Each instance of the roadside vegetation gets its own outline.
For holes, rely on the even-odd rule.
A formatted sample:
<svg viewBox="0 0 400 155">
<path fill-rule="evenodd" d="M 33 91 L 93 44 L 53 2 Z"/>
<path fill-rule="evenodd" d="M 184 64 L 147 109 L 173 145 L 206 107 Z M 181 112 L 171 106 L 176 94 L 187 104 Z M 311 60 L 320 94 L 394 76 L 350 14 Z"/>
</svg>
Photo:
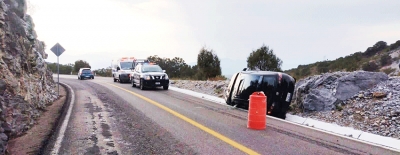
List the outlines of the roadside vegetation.
<svg viewBox="0 0 400 155">
<path fill-rule="evenodd" d="M 157 55 L 149 56 L 147 59 L 151 62 L 153 62 L 157 64 L 166 71 L 170 78 L 174 80 L 208 80 L 213 81 L 224 80 L 228 79 L 220 73 L 222 73 L 220 63 L 221 63 L 219 58 L 214 50 L 204 47 L 200 49 L 197 58 L 197 64 L 192 66 L 187 64 L 183 59 L 179 57 L 169 58 L 162 58 Z M 247 59 L 248 64 L 247 66 L 252 69 L 267 70 L 281 71 L 282 60 L 279 59 L 268 46 L 263 45 L 255 51 L 252 51 Z M 60 74 L 69 74 L 76 75 L 80 68 L 91 68 L 90 64 L 83 60 L 78 60 L 73 64 L 60 64 L 59 68 Z M 97 76 L 112 77 L 112 71 L 111 67 L 94 70 L 94 72 Z M 48 67 L 53 73 L 57 73 L 57 63 L 48 63 Z"/>
<path fill-rule="evenodd" d="M 382 67 L 387 66 L 399 60 L 400 57 L 392 58 L 388 52 L 400 47 L 400 40 L 390 45 L 383 41 L 379 41 L 372 46 L 367 48 L 364 52 L 358 52 L 330 61 L 322 61 L 306 65 L 300 65 L 296 68 L 291 69 L 284 71 L 281 68 L 283 61 L 275 55 L 274 51 L 269 46 L 263 45 L 256 50 L 250 52 L 247 58 L 247 67 L 253 70 L 264 70 L 284 72 L 292 76 L 297 79 L 301 79 L 310 76 L 329 72 L 342 71 L 351 71 L 362 70 L 375 72 L 379 72 L 381 71 L 389 74 L 395 70 L 391 69 L 381 69 Z M 171 79 L 176 80 L 210 80 L 214 81 L 221 80 L 226 80 L 227 78 L 221 74 L 220 60 L 216 53 L 213 49 L 208 49 L 204 47 L 200 49 L 197 58 L 197 64 L 192 66 L 187 64 L 182 58 L 178 57 L 169 58 L 161 57 L 157 55 L 149 56 L 148 60 L 157 64 L 166 71 Z M 78 68 L 86 67 L 90 68 L 91 67 L 89 63 L 83 60 L 78 60 L 73 64 L 60 64 L 60 74 L 77 74 Z M 108 67 L 94 70 L 96 76 L 112 77 L 111 67 Z M 57 72 L 57 63 L 48 63 L 48 68 L 55 73 Z"/>
</svg>

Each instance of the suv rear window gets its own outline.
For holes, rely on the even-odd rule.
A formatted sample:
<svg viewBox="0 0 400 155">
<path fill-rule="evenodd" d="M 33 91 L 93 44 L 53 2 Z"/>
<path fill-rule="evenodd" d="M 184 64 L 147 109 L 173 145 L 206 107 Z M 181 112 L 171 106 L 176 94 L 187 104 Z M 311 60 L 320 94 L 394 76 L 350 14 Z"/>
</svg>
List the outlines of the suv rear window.
<svg viewBox="0 0 400 155">
<path fill-rule="evenodd" d="M 87 70 L 82 70 L 82 73 L 90 74 L 91 72 L 91 70 L 85 69 Z"/>
<path fill-rule="evenodd" d="M 269 90 L 274 90 L 275 86 L 276 88 L 277 80 L 275 76 L 274 76 L 263 76 L 262 88 Z"/>
<path fill-rule="evenodd" d="M 156 65 L 143 65 L 142 67 L 142 71 L 143 73 L 148 72 L 162 72 L 162 70 L 160 66 Z"/>
<path fill-rule="evenodd" d="M 243 86 L 241 86 L 245 89 L 247 89 L 247 91 L 252 92 L 258 91 L 257 90 L 258 86 L 259 88 L 260 75 L 246 74 L 245 75 L 245 81 L 244 79 Z"/>
</svg>

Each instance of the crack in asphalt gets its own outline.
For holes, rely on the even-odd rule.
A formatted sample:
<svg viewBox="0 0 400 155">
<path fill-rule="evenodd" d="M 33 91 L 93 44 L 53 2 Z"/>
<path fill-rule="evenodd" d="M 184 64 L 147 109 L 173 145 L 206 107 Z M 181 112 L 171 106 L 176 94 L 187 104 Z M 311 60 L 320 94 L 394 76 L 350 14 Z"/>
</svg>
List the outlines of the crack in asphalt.
<svg viewBox="0 0 400 155">
<path fill-rule="evenodd" d="M 87 108 L 89 113 L 90 113 L 92 121 L 92 134 L 89 139 L 90 140 L 94 142 L 93 146 L 89 148 L 86 149 L 86 151 L 85 155 L 88 154 L 101 154 L 101 151 L 99 146 L 98 145 L 99 141 L 98 136 L 98 128 L 100 127 L 101 129 L 101 135 L 105 138 L 101 138 L 105 141 L 105 146 L 108 146 L 110 148 L 103 148 L 104 146 L 100 147 L 107 150 L 113 150 L 111 149 L 115 147 L 114 141 L 112 139 L 112 135 L 110 131 L 110 127 L 107 123 L 107 122 L 103 117 L 101 113 L 104 109 L 94 104 L 91 102 L 89 103 L 85 103 L 85 108 Z M 119 153 L 115 150 L 111 151 L 108 151 L 107 154 L 119 155 L 117 154 Z M 99 113 L 97 115 L 97 120 L 95 113 Z M 99 121 L 100 119 L 100 123 L 95 122 Z M 98 124 L 100 124 L 101 125 L 99 127 Z M 92 101 L 90 98 L 89 96 L 90 101 Z"/>
<path fill-rule="evenodd" d="M 87 153 L 86 151 L 85 155 L 94 154 L 100 154 L 100 149 L 97 145 L 98 141 L 98 139 L 95 133 L 97 132 L 96 122 L 94 120 L 94 111 L 95 111 L 94 107 L 92 103 L 86 103 L 85 106 L 85 108 L 88 108 L 90 113 L 92 117 L 92 125 L 93 133 L 90 137 L 89 140 L 93 141 L 94 143 L 92 147 L 86 149 Z M 97 112 L 99 112 L 99 109 L 96 109 Z M 90 97 L 89 98 L 90 100 Z"/>
<path fill-rule="evenodd" d="M 103 104 L 104 102 L 105 111 L 109 112 L 109 117 L 115 122 L 110 127 L 118 130 L 119 135 L 117 139 L 117 143 L 121 148 L 125 154 L 197 154 L 191 147 L 186 144 L 179 141 L 175 138 L 165 129 L 150 119 L 143 113 L 136 109 L 128 103 L 120 98 L 116 98 L 117 95 L 109 89 L 105 89 L 104 86 L 98 85 L 94 83 L 87 83 L 88 87 L 94 90 L 97 97 Z M 101 125 L 106 129 L 110 126 Z M 105 131 L 104 136 L 109 135 Z M 114 145 L 110 143 L 109 146 Z"/>
</svg>

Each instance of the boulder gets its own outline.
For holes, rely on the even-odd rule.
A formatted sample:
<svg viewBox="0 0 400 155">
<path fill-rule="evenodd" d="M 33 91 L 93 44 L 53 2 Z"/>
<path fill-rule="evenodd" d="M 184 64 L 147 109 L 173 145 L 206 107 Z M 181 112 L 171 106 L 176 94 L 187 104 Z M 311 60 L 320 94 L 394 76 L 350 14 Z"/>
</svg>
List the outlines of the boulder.
<svg viewBox="0 0 400 155">
<path fill-rule="evenodd" d="M 373 92 L 373 97 L 376 98 L 381 98 L 386 97 L 387 94 L 383 92 Z"/>
<path fill-rule="evenodd" d="M 356 95 L 357 96 L 359 91 L 369 89 L 381 82 L 388 80 L 388 76 L 385 73 L 377 72 L 355 71 L 357 72 L 341 72 L 327 73 L 319 75 L 312 76 L 297 82 L 295 90 L 295 96 L 294 100 L 295 104 L 299 104 L 305 111 L 326 111 L 335 109 L 336 105 Z"/>
<path fill-rule="evenodd" d="M 388 75 L 382 72 L 371 72 L 359 71 L 357 72 L 353 72 L 338 79 L 338 84 L 336 92 L 335 97 L 341 100 L 345 100 L 350 98 L 351 97 L 356 93 L 362 90 L 365 90 L 373 87 L 379 83 L 383 81 L 385 81 L 389 79 Z"/>
</svg>

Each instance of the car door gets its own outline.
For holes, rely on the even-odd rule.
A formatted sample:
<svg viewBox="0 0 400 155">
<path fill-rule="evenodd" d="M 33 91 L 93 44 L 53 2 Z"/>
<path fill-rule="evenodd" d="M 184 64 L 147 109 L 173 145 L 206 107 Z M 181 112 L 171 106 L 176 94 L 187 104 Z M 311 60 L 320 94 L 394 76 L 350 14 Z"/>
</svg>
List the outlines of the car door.
<svg viewBox="0 0 400 155">
<path fill-rule="evenodd" d="M 233 99 L 238 98 L 238 92 L 240 89 L 240 87 L 244 79 L 243 74 L 239 74 L 236 79 L 234 86 L 232 90 L 232 97 Z"/>
<path fill-rule="evenodd" d="M 131 75 L 131 79 L 132 83 L 135 83 L 135 76 L 136 72 L 136 68 L 137 67 L 133 68 Z"/>
<path fill-rule="evenodd" d="M 132 82 L 134 83 L 138 82 L 136 81 L 137 77 L 137 66 L 136 66 L 133 71 L 132 78 Z"/>
<path fill-rule="evenodd" d="M 138 64 L 135 68 L 135 73 L 134 77 L 135 83 L 138 83 L 136 84 L 140 83 L 140 73 L 141 75 L 140 70 L 141 66 L 139 65 Z"/>
<path fill-rule="evenodd" d="M 225 94 L 225 99 L 227 103 L 230 103 L 232 98 L 232 91 L 234 87 L 236 80 L 237 82 L 237 78 L 239 74 L 240 73 L 235 73 L 231 78 L 230 82 L 226 89 L 225 88 L 224 96 Z"/>
</svg>

